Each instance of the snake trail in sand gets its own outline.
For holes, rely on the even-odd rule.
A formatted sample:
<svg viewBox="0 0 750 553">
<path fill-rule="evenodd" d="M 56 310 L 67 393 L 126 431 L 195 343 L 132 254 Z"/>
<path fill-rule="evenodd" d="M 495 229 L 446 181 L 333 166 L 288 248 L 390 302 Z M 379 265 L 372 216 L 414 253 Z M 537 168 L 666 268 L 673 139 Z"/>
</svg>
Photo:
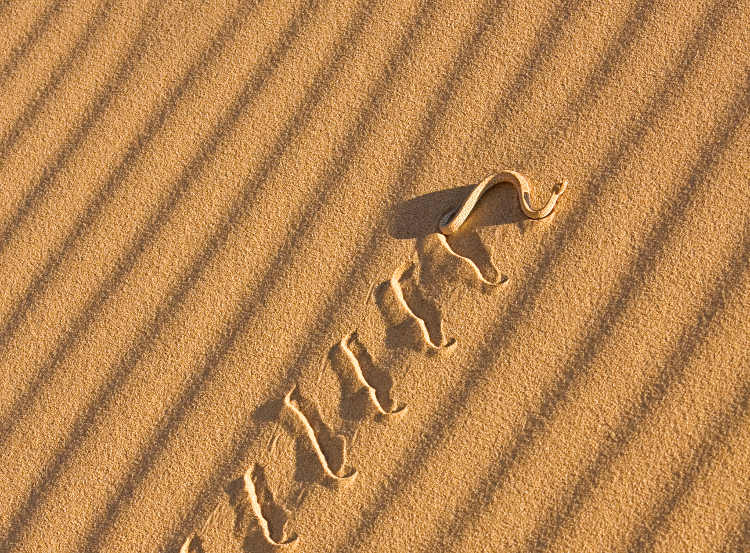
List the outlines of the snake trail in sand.
<svg viewBox="0 0 750 553">
<path fill-rule="evenodd" d="M 473 188 L 469 195 L 459 207 L 448 212 L 441 218 L 439 225 L 440 232 L 445 235 L 454 234 L 462 226 L 484 194 L 496 184 L 503 183 L 509 183 L 514 185 L 518 193 L 521 209 L 528 218 L 535 219 L 541 219 L 550 215 L 553 211 L 560 196 L 564 193 L 568 184 L 565 180 L 555 185 L 551 196 L 544 207 L 540 209 L 533 209 L 530 204 L 530 185 L 527 179 L 518 172 L 506 170 L 497 173 L 491 174 Z"/>
<path fill-rule="evenodd" d="M 264 538 L 269 545 L 274 546 L 284 546 L 295 545 L 299 539 L 295 534 L 283 541 L 278 542 L 273 539 L 270 532 L 269 524 L 263 513 L 252 476 L 252 467 L 245 472 L 243 478 L 244 486 L 248 496 L 253 514 Z"/>
<path fill-rule="evenodd" d="M 496 280 L 489 280 L 483 276 L 478 266 L 470 259 L 455 252 L 445 237 L 458 231 L 472 212 L 483 195 L 496 184 L 509 183 L 516 187 L 521 208 L 525 215 L 532 219 L 543 219 L 552 213 L 559 198 L 567 188 L 567 181 L 556 184 L 546 205 L 540 209 L 533 209 L 530 204 L 530 184 L 524 176 L 514 171 L 503 171 L 490 175 L 472 189 L 469 195 L 459 207 L 446 213 L 439 222 L 440 242 L 450 253 L 468 264 L 483 285 L 498 286 L 507 282 L 507 277 L 502 275 Z M 296 386 L 283 397 L 283 405 L 290 411 L 308 439 L 323 471 L 324 479 L 333 484 L 351 482 L 358 474 L 354 468 L 341 477 L 332 470 L 317 438 L 315 430 L 306 416 L 292 399 Z M 269 525 L 263 513 L 252 476 L 252 471 L 248 468 L 243 477 L 244 485 L 254 517 L 264 539 L 274 550 L 296 545 L 300 538 L 295 534 L 282 541 L 275 541 L 271 535 Z M 415 314 L 405 299 L 400 280 L 407 268 L 408 262 L 395 271 L 389 281 L 398 303 L 409 318 L 416 322 L 424 341 L 430 349 L 451 351 L 457 342 L 452 338 L 445 343 L 433 343 L 424 320 Z M 380 415 L 397 415 L 406 411 L 406 406 L 399 405 L 387 410 L 379 401 L 375 388 L 367 381 L 357 357 L 350 347 L 349 342 L 356 337 L 356 331 L 343 337 L 339 345 L 354 370 L 358 384 L 365 388 L 371 401 Z M 198 553 L 203 551 L 200 539 L 193 532 L 184 542 L 178 553 Z M 272 436 L 269 450 L 273 450 L 276 436 Z"/>
<path fill-rule="evenodd" d="M 506 275 L 500 274 L 495 280 L 491 280 L 485 277 L 475 262 L 471 259 L 456 252 L 452 247 L 448 241 L 446 235 L 440 233 L 436 233 L 439 243 L 448 253 L 467 265 L 473 272 L 480 283 L 491 287 L 495 287 L 507 284 L 509 279 Z"/>
<path fill-rule="evenodd" d="M 296 389 L 296 385 L 284 396 L 283 405 L 292 413 L 306 435 L 319 462 L 325 478 L 332 483 L 342 483 L 352 481 L 358 474 L 356 469 L 351 469 L 347 474 L 340 476 L 333 472 L 316 436 L 315 430 L 305 415 L 300 409 L 292 400 L 292 395 Z"/>
<path fill-rule="evenodd" d="M 395 296 L 399 305 L 408 318 L 416 323 L 422 338 L 429 349 L 442 352 L 451 352 L 455 347 L 457 342 L 455 338 L 451 338 L 446 342 L 435 343 L 431 338 L 425 320 L 418 316 L 412 309 L 407 302 L 405 298 L 403 289 L 400 283 L 400 279 L 408 269 L 410 264 L 406 262 L 396 269 L 389 281 L 391 289 Z"/>
<path fill-rule="evenodd" d="M 380 415 L 387 416 L 402 414 L 406 412 L 407 408 L 404 404 L 396 406 L 391 409 L 386 409 L 380 402 L 377 396 L 377 390 L 367 380 L 363 372 L 359 361 L 349 345 L 352 340 L 356 339 L 356 331 L 343 337 L 339 344 L 339 346 L 344 353 L 347 359 L 351 365 L 356 377 L 358 384 L 367 390 L 368 396 L 375 409 Z"/>
</svg>

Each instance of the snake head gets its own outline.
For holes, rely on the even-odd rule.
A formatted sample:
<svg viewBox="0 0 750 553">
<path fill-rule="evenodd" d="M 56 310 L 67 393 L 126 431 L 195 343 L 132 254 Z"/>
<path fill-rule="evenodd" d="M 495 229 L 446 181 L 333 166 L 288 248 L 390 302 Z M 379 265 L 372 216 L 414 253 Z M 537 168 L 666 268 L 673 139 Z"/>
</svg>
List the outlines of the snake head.
<svg viewBox="0 0 750 553">
<path fill-rule="evenodd" d="M 564 193 L 568 186 L 568 181 L 564 179 L 560 182 L 556 184 L 555 185 L 553 189 L 553 194 L 557 195 L 558 196 L 562 195 Z"/>
<path fill-rule="evenodd" d="M 451 220 L 455 215 L 458 210 L 457 208 L 452 208 L 442 215 L 439 221 L 438 226 L 438 230 L 441 232 L 445 232 L 444 228 L 449 224 Z"/>
</svg>

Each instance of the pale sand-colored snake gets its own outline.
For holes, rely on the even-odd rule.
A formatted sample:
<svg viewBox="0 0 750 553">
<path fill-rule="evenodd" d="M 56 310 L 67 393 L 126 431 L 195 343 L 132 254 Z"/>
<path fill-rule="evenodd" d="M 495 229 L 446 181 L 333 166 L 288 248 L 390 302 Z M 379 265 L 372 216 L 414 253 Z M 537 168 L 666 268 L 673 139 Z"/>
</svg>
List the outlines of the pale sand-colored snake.
<svg viewBox="0 0 750 553">
<path fill-rule="evenodd" d="M 530 204 L 530 186 L 528 180 L 518 172 L 506 170 L 491 175 L 475 186 L 461 206 L 446 213 L 439 222 L 439 229 L 442 234 L 447 235 L 454 234 L 462 226 L 484 194 L 497 183 L 509 183 L 515 185 L 518 195 L 521 208 L 525 215 L 532 219 L 543 219 L 552 213 L 559 198 L 564 192 L 568 184 L 565 180 L 555 185 L 551 196 L 545 206 L 540 209 L 533 209 Z"/>
</svg>

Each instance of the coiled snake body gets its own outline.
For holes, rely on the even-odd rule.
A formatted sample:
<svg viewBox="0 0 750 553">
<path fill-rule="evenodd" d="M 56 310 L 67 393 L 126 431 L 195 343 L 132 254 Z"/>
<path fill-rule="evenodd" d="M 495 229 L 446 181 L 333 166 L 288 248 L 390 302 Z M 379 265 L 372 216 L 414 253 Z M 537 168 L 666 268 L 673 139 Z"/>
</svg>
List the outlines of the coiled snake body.
<svg viewBox="0 0 750 553">
<path fill-rule="evenodd" d="M 487 177 L 473 189 L 469 195 L 459 207 L 448 212 L 441 219 L 439 225 L 439 231 L 445 235 L 454 234 L 464 223 L 484 193 L 498 183 L 509 183 L 514 185 L 517 191 L 521 208 L 525 215 L 532 219 L 543 219 L 552 213 L 559 198 L 564 192 L 568 184 L 566 180 L 556 184 L 551 196 L 545 206 L 540 209 L 533 209 L 530 204 L 530 185 L 527 179 L 518 172 L 506 170 L 491 175 Z"/>
</svg>

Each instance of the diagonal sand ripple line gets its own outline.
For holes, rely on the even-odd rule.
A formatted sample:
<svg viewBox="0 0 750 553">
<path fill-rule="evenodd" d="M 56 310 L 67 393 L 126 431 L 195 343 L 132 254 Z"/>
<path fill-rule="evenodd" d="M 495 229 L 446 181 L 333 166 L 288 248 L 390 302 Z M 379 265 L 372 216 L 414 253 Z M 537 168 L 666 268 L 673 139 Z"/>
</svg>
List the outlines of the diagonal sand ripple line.
<svg viewBox="0 0 750 553">
<path fill-rule="evenodd" d="M 284 405 L 294 414 L 308 438 L 321 466 L 325 476 L 332 482 L 340 483 L 352 481 L 358 474 L 356 469 L 352 469 L 349 473 L 343 476 L 336 475 L 331 469 L 324 453 L 319 443 L 314 430 L 308 419 L 304 414 L 291 400 L 291 396 L 296 389 L 296 385 L 286 394 L 283 401 Z"/>
<path fill-rule="evenodd" d="M 402 287 L 399 280 L 408 267 L 409 263 L 407 262 L 396 270 L 390 279 L 390 285 L 399 304 L 409 318 L 413 319 L 418 325 L 424 341 L 430 349 L 441 351 L 452 351 L 456 344 L 456 338 L 451 338 L 444 344 L 439 345 L 434 343 L 431 338 L 424 319 L 415 314 L 405 299 Z"/>
<path fill-rule="evenodd" d="M 252 477 L 253 466 L 245 472 L 243 479 L 245 488 L 252 510 L 265 540 L 272 546 L 287 546 L 296 544 L 298 540 L 298 536 L 294 534 L 289 538 L 281 542 L 276 542 L 271 536 L 268 522 L 263 514 Z"/>
<path fill-rule="evenodd" d="M 461 227 L 473 210 L 483 195 L 496 184 L 503 183 L 509 183 L 514 185 L 518 193 L 520 206 L 525 215 L 532 219 L 541 219 L 550 215 L 553 211 L 560 196 L 564 193 L 568 184 L 566 180 L 556 184 L 550 197 L 545 206 L 539 209 L 532 208 L 530 201 L 530 185 L 527 179 L 516 171 L 505 170 L 490 175 L 473 188 L 470 194 L 458 208 L 450 211 L 441 218 L 439 225 L 440 232 L 447 236 L 454 233 Z"/>
<path fill-rule="evenodd" d="M 356 332 L 347 335 L 343 337 L 339 344 L 346 357 L 351 364 L 357 380 L 359 384 L 363 386 L 367 391 L 370 399 L 380 415 L 388 416 L 405 413 L 408 409 L 407 406 L 402 404 L 390 410 L 384 409 L 377 397 L 375 388 L 369 383 L 365 377 L 358 359 L 349 346 L 349 342 L 356 336 Z"/>
<path fill-rule="evenodd" d="M 4 86 L 7 79 L 15 73 L 19 65 L 27 59 L 30 52 L 34 46 L 44 36 L 51 26 L 50 25 L 59 14 L 63 4 L 62 0 L 56 0 L 54 3 L 50 3 L 33 23 L 27 34 L 23 38 L 20 43 L 16 44 L 11 50 L 9 58 L 0 70 L 0 86 Z M 6 2 L 0 5 L 0 12 L 7 8 L 10 2 Z"/>
<path fill-rule="evenodd" d="M 495 280 L 490 280 L 483 276 L 481 271 L 475 262 L 471 259 L 456 252 L 451 246 L 447 240 L 446 235 L 437 232 L 437 237 L 439 242 L 449 253 L 463 262 L 467 263 L 481 283 L 491 286 L 507 285 L 509 279 L 506 275 L 502 274 Z"/>
</svg>

